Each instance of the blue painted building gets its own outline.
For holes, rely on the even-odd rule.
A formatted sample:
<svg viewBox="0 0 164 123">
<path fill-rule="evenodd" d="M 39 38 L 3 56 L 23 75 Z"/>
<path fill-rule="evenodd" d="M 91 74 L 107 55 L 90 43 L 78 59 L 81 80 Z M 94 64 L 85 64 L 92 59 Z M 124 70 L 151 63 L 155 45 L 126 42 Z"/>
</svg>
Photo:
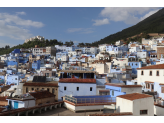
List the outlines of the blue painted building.
<svg viewBox="0 0 164 123">
<path fill-rule="evenodd" d="M 121 87 L 119 87 L 111 85 L 105 85 L 105 89 L 109 89 L 110 91 L 110 92 L 111 97 L 116 97 L 120 95 L 125 95 L 126 93 L 127 92 L 123 92 L 121 91 Z"/>
<path fill-rule="evenodd" d="M 6 81 L 6 85 L 14 84 L 15 85 L 19 85 L 19 82 L 21 82 L 21 79 L 25 78 L 25 74 L 20 74 L 14 75 L 16 74 L 9 74 L 11 75 L 7 75 Z"/>
<path fill-rule="evenodd" d="M 105 83 L 105 88 L 106 90 L 110 90 L 110 93 L 111 97 L 116 97 L 120 95 L 122 95 L 134 93 L 142 93 L 142 86 L 140 85 L 126 85 L 119 83 L 115 84 L 117 83 L 107 83 L 106 85 Z"/>
<path fill-rule="evenodd" d="M 142 62 L 128 62 L 128 65 L 131 66 L 132 69 L 132 73 L 137 74 L 137 68 L 141 68 Z"/>
<path fill-rule="evenodd" d="M 28 57 L 25 57 L 19 56 L 19 63 L 24 63 L 22 64 L 27 63 L 28 59 Z"/>
<path fill-rule="evenodd" d="M 14 53 L 20 53 L 20 49 L 15 49 L 11 52 Z"/>
<path fill-rule="evenodd" d="M 39 60 L 35 61 L 32 63 L 32 69 L 36 69 L 34 70 L 39 69 L 40 69 L 41 63 L 41 61 Z"/>
<path fill-rule="evenodd" d="M 151 65 L 156 65 L 156 61 L 151 61 Z"/>
<path fill-rule="evenodd" d="M 7 64 L 7 66 L 11 65 L 9 66 L 14 66 L 14 65 L 18 66 L 18 62 L 14 61 L 8 61 Z"/>
</svg>

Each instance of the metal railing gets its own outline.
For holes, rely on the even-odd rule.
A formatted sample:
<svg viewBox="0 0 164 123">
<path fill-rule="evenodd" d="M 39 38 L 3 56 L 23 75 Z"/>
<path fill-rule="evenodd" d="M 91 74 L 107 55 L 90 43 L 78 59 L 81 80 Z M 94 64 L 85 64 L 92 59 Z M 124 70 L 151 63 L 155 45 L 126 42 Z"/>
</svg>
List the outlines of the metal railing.
<svg viewBox="0 0 164 123">
<path fill-rule="evenodd" d="M 67 100 L 76 104 L 77 104 L 77 99 L 76 98 L 65 95 L 65 100 Z"/>
<path fill-rule="evenodd" d="M 114 97 L 101 97 L 95 98 L 97 97 L 93 98 L 94 97 L 90 98 L 77 98 L 71 97 L 66 95 L 65 98 L 65 100 L 69 101 L 76 104 L 80 104 L 93 103 L 110 103 L 114 102 L 112 103 L 116 102 L 116 98 Z"/>
</svg>

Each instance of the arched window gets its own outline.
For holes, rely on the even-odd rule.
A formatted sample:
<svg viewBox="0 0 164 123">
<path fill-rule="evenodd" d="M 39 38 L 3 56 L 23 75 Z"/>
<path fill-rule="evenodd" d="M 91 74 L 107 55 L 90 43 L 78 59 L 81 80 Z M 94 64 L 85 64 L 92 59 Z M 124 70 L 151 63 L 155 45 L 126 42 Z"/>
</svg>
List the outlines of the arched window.
<svg viewBox="0 0 164 123">
<path fill-rule="evenodd" d="M 159 76 L 159 71 L 157 71 L 156 74 L 156 76 Z"/>
<path fill-rule="evenodd" d="M 28 93 L 28 88 L 26 86 L 26 93 Z"/>
<path fill-rule="evenodd" d="M 145 72 L 141 71 L 141 75 L 144 75 L 144 73 Z"/>
<path fill-rule="evenodd" d="M 52 93 L 54 94 L 54 89 L 52 89 Z"/>
</svg>

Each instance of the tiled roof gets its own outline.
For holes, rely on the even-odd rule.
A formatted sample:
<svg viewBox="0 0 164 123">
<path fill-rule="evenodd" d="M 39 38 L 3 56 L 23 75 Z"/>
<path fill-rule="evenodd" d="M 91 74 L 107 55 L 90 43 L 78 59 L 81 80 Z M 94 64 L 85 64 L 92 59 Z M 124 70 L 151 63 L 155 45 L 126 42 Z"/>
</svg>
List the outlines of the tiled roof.
<svg viewBox="0 0 164 123">
<path fill-rule="evenodd" d="M 144 69 L 164 69 L 164 64 L 160 64 L 156 65 L 146 66 L 145 67 L 137 68 L 137 70 Z"/>
<path fill-rule="evenodd" d="M 89 114 L 89 116 L 116 116 L 129 115 L 133 115 L 133 113 L 131 112 L 123 112 L 119 113 L 109 113 L 95 114 Z"/>
<path fill-rule="evenodd" d="M 0 101 L 7 101 L 6 98 L 8 97 L 0 97 Z"/>
<path fill-rule="evenodd" d="M 160 83 L 159 85 L 164 85 L 164 83 Z"/>
<path fill-rule="evenodd" d="M 128 88 L 135 87 L 143 87 L 140 85 L 123 85 L 112 83 L 108 83 L 104 84 L 107 85 L 119 87 L 124 87 Z"/>
<path fill-rule="evenodd" d="M 55 97 L 55 95 L 47 91 L 37 91 L 35 92 L 29 92 L 30 95 L 37 99 L 41 99 L 51 97 Z"/>
<path fill-rule="evenodd" d="M 38 86 L 51 87 L 58 87 L 58 84 L 56 83 L 34 83 L 36 82 L 28 83 L 28 82 L 23 85 L 24 86 Z"/>
<path fill-rule="evenodd" d="M 157 55 L 157 53 L 150 53 L 150 55 Z"/>
<path fill-rule="evenodd" d="M 117 96 L 118 97 L 122 98 L 133 101 L 134 100 L 143 98 L 154 97 L 152 96 L 147 94 L 133 93 L 131 94 L 129 94 Z"/>
<path fill-rule="evenodd" d="M 153 82 L 149 81 L 145 81 L 145 83 L 155 83 Z"/>
<path fill-rule="evenodd" d="M 131 44 L 131 47 L 136 47 L 136 44 Z"/>
<path fill-rule="evenodd" d="M 85 79 L 71 78 L 63 78 L 58 80 L 60 81 L 58 82 L 65 83 L 96 83 L 96 79 Z"/>
</svg>

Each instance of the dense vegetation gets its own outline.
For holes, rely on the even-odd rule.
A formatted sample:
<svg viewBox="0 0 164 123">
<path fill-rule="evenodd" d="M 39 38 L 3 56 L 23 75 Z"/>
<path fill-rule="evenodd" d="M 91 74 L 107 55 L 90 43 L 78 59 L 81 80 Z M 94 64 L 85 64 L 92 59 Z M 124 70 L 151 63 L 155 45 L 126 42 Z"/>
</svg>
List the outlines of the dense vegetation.
<svg viewBox="0 0 164 123">
<path fill-rule="evenodd" d="M 34 41 L 30 41 L 26 43 L 22 44 L 20 44 L 11 48 L 9 47 L 11 46 L 7 45 L 4 47 L 0 48 L 0 55 L 7 54 L 11 53 L 14 49 L 18 49 L 25 48 L 26 49 L 35 47 L 35 45 L 38 45 L 40 47 L 52 46 L 56 45 L 65 45 L 70 46 L 74 45 L 73 41 L 66 41 L 65 44 L 64 44 L 60 41 L 55 40 L 57 39 L 50 40 L 46 39 L 47 40 L 39 41 L 38 39 L 34 39 Z"/>
</svg>

